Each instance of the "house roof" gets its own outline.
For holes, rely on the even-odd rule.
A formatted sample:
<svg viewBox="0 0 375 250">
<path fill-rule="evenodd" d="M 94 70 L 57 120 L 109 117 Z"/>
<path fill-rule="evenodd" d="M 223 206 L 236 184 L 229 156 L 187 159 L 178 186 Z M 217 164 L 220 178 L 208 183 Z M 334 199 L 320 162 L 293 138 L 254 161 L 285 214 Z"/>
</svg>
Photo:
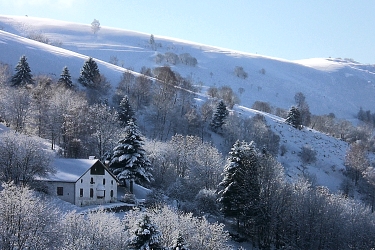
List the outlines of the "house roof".
<svg viewBox="0 0 375 250">
<path fill-rule="evenodd" d="M 95 163 L 99 161 L 98 159 L 75 159 L 59 158 L 55 158 L 52 164 L 56 171 L 55 173 L 49 173 L 48 177 L 42 178 L 38 178 L 41 180 L 52 181 L 75 182 L 91 168 Z"/>
</svg>

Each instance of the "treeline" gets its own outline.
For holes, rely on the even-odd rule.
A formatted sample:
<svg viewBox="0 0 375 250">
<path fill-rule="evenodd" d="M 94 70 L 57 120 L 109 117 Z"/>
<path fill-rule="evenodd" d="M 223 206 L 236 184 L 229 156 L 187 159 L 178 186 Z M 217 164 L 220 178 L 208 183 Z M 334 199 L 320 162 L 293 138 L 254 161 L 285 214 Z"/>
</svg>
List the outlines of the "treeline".
<svg viewBox="0 0 375 250">
<path fill-rule="evenodd" d="M 65 212 L 56 207 L 49 198 L 35 192 L 26 187 L 17 186 L 12 183 L 3 184 L 0 193 L 0 249 L 7 249 L 172 249 L 184 249 L 188 247 L 199 250 L 220 249 L 230 249 L 227 242 L 229 236 L 224 230 L 224 224 L 210 223 L 204 218 L 198 219 L 189 214 L 183 213 L 166 206 L 157 207 L 147 212 L 130 211 L 121 219 L 113 213 L 106 212 L 102 209 L 94 210 L 82 214 L 75 211 Z"/>
</svg>

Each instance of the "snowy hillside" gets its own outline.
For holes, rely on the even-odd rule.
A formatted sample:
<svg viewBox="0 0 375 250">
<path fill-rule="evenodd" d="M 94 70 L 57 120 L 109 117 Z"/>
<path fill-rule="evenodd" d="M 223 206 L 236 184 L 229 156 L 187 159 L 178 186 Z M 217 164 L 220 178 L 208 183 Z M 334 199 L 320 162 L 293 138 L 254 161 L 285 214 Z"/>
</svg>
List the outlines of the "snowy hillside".
<svg viewBox="0 0 375 250">
<path fill-rule="evenodd" d="M 0 16 L 0 47 L 1 51 L 0 60 L 11 65 L 15 65 L 22 54 L 27 55 L 29 64 L 34 74 L 41 73 L 56 75 L 60 74 L 63 67 L 68 64 L 73 78 L 77 78 L 85 57 L 90 56 L 100 60 L 99 65 L 101 72 L 116 86 L 123 68 L 107 64 L 111 57 L 116 57 L 119 65 L 126 68 L 131 67 L 138 73 L 143 65 L 152 68 L 166 64 L 165 60 L 158 63 L 154 62 L 157 53 L 164 55 L 167 51 L 177 55 L 188 53 L 199 61 L 195 67 L 179 63 L 171 66 L 183 76 L 190 76 L 197 85 L 210 86 L 218 86 L 227 85 L 237 92 L 241 99 L 241 105 L 249 107 L 256 101 L 268 101 L 272 106 L 287 109 L 294 104 L 294 96 L 296 92 L 303 92 L 313 114 L 327 114 L 333 112 L 337 117 L 351 120 L 361 107 L 365 110 L 372 110 L 375 105 L 375 67 L 354 62 L 350 60 L 329 59 L 312 59 L 292 61 L 228 50 L 155 35 L 156 46 L 155 51 L 149 44 L 150 34 L 145 34 L 102 26 L 96 35 L 92 33 L 90 24 L 79 24 L 53 20 L 29 17 Z M 39 34 L 47 38 L 51 44 L 58 44 L 61 48 L 50 46 L 22 38 L 33 34 Z M 236 66 L 241 66 L 248 75 L 245 80 L 234 75 L 234 70 Z M 238 93 L 239 87 L 245 90 L 242 94 Z M 106 20 L 101 20 L 104 25 Z M 260 72 L 263 68 L 264 75 Z"/>
<path fill-rule="evenodd" d="M 150 35 L 103 26 L 94 36 L 90 24 L 69 23 L 55 20 L 27 17 L 0 16 L 0 61 L 9 64 L 14 68 L 21 55 L 26 55 L 33 74 L 46 74 L 58 77 L 63 67 L 68 66 L 74 81 L 78 78 L 81 67 L 88 56 L 96 58 L 100 70 L 111 82 L 115 88 L 125 68 L 133 68 L 136 73 L 144 66 L 152 68 L 167 64 L 165 59 L 157 63 L 156 54 L 164 55 L 169 52 L 179 55 L 186 53 L 197 59 L 197 66 L 190 66 L 182 63 L 170 64 L 173 70 L 185 77 L 190 76 L 196 85 L 204 91 L 207 87 L 228 85 L 237 93 L 241 100 L 240 106 L 234 107 L 245 116 L 252 116 L 257 112 L 250 109 L 255 101 L 269 102 L 272 106 L 287 109 L 294 104 L 294 95 L 298 92 L 303 92 L 313 114 L 327 114 L 332 112 L 339 118 L 353 120 L 360 107 L 374 111 L 375 103 L 375 67 L 354 62 L 350 60 L 323 58 L 292 61 L 224 49 L 155 35 L 155 47 L 149 44 Z M 280 137 L 280 145 L 287 145 L 288 149 L 284 156 L 279 156 L 279 161 L 285 166 L 287 175 L 293 178 L 307 173 L 302 168 L 298 154 L 304 144 L 316 149 L 318 161 L 308 168 L 308 172 L 316 175 L 318 184 L 327 186 L 335 192 L 340 185 L 344 160 L 347 147 L 346 143 L 308 129 L 296 130 L 284 124 L 280 118 L 266 114 L 268 124 Z M 49 40 L 50 45 L 25 38 L 35 33 Z M 234 70 L 236 66 L 242 67 L 249 76 L 245 79 L 236 76 Z M 118 66 L 108 63 L 111 57 L 117 59 Z"/>
</svg>

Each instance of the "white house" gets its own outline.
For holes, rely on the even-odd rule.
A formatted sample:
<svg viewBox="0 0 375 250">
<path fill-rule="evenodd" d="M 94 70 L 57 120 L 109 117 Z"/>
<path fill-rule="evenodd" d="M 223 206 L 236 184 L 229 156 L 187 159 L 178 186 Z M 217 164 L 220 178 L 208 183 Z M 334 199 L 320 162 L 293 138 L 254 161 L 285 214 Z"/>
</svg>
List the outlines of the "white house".
<svg viewBox="0 0 375 250">
<path fill-rule="evenodd" d="M 108 169 L 102 162 L 97 159 L 76 159 L 56 158 L 53 164 L 57 172 L 49 175 L 49 177 L 41 179 L 46 182 L 50 193 L 55 194 L 61 199 L 76 205 L 81 206 L 97 204 L 102 204 L 117 201 L 117 188 L 118 180 Z"/>
</svg>

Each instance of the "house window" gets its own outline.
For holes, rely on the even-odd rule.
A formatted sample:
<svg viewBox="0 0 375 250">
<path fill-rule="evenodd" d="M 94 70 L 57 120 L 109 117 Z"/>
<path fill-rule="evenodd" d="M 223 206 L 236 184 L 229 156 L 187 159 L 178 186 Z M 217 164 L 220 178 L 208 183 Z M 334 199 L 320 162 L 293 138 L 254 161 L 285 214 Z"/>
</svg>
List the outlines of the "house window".
<svg viewBox="0 0 375 250">
<path fill-rule="evenodd" d="M 110 197 L 112 198 L 114 194 L 112 189 L 110 192 Z"/>
<path fill-rule="evenodd" d="M 92 177 L 90 183 L 91 184 L 95 184 L 94 180 L 93 179 Z"/>
<path fill-rule="evenodd" d="M 83 197 L 83 189 L 81 187 L 80 192 L 80 197 Z"/>
<path fill-rule="evenodd" d="M 80 182 L 83 183 L 83 179 L 81 179 Z"/>
<path fill-rule="evenodd" d="M 113 185 L 113 180 L 111 180 L 111 185 Z"/>
<path fill-rule="evenodd" d="M 57 187 L 57 195 L 59 196 L 63 196 L 63 187 Z"/>
<path fill-rule="evenodd" d="M 104 190 L 103 198 L 104 196 L 105 198 L 105 195 L 106 191 Z"/>
<path fill-rule="evenodd" d="M 94 192 L 93 188 L 90 188 L 90 198 L 93 198 L 94 194 Z"/>
<path fill-rule="evenodd" d="M 105 179 L 103 177 L 103 185 L 105 185 Z"/>
</svg>

